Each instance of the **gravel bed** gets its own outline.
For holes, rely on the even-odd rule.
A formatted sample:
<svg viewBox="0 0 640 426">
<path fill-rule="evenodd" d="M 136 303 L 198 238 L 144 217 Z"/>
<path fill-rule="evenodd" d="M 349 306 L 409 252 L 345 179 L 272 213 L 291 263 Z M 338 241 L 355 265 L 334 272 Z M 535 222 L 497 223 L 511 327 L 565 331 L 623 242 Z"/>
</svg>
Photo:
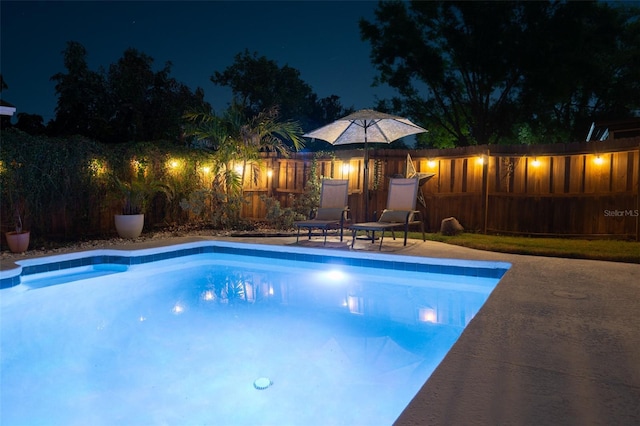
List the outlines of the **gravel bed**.
<svg viewBox="0 0 640 426">
<path fill-rule="evenodd" d="M 106 248 L 117 246 L 123 246 L 145 242 L 156 241 L 168 238 L 198 236 L 223 236 L 227 237 L 231 236 L 246 237 L 293 236 L 295 231 L 282 231 L 264 228 L 247 231 L 227 231 L 223 230 L 188 228 L 184 227 L 145 232 L 139 237 L 135 239 L 125 239 L 117 237 L 65 243 L 61 243 L 53 247 L 34 246 L 33 241 L 28 252 L 20 253 L 13 253 L 6 249 L 1 252 L 0 257 L 0 262 L 11 261 L 27 257 L 61 254 L 74 251 L 79 251 Z"/>
</svg>

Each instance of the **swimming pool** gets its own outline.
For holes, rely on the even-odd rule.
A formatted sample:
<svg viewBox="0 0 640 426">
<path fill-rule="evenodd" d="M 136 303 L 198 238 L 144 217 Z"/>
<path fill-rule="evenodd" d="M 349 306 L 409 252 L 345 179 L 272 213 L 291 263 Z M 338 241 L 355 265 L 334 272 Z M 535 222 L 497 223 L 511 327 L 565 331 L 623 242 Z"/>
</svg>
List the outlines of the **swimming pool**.
<svg viewBox="0 0 640 426">
<path fill-rule="evenodd" d="M 505 263 L 461 261 L 220 242 L 199 242 L 158 249 L 124 252 L 104 250 L 20 262 L 23 270 L 0 275 L 4 288 L 0 293 L 2 354 L 0 400 L 2 424 L 90 424 L 94 425 L 185 424 L 391 424 L 422 386 L 490 294 L 509 266 Z"/>
</svg>

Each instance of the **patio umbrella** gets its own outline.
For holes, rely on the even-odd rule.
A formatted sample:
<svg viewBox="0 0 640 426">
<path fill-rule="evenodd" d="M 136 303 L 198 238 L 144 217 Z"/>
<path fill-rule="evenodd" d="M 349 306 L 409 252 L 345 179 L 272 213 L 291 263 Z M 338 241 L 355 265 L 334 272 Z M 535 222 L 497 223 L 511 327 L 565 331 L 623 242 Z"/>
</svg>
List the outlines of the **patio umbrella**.
<svg viewBox="0 0 640 426">
<path fill-rule="evenodd" d="M 368 164 L 368 143 L 389 143 L 406 136 L 426 132 L 427 130 L 402 117 L 392 115 L 369 109 L 363 109 L 303 135 L 306 137 L 324 140 L 334 145 L 341 145 L 359 143 L 364 143 L 364 183 L 363 188 L 365 204 L 365 217 L 368 221 L 368 199 L 369 195 L 368 184 L 369 169 Z"/>
</svg>

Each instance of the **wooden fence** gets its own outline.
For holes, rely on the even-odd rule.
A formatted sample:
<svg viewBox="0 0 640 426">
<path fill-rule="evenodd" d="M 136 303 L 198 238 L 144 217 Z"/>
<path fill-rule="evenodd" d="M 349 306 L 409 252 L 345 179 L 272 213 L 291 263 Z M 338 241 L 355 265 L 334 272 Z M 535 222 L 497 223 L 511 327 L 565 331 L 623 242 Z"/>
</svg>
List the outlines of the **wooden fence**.
<svg viewBox="0 0 640 426">
<path fill-rule="evenodd" d="M 608 237 L 640 240 L 640 137 L 599 142 L 526 146 L 489 145 L 441 150 L 400 150 L 374 149 L 370 150 L 369 179 L 369 215 L 384 208 L 386 203 L 388 177 L 405 174 L 407 154 L 411 155 L 416 171 L 436 174 L 421 187 L 426 204 L 417 204 L 426 219 L 428 231 L 438 231 L 443 218 L 456 217 L 467 230 L 488 233 L 567 236 Z M 284 206 L 291 206 L 291 196 L 298 196 L 304 192 L 314 154 L 300 153 L 286 159 L 271 156 L 266 158 L 257 183 L 245 181 L 245 192 L 249 201 L 243 212 L 244 217 L 258 219 L 266 217 L 266 209 L 259 196 L 263 194 L 275 197 Z M 365 221 L 363 190 L 363 149 L 335 151 L 331 157 L 316 159 L 317 173 L 322 176 L 349 179 L 349 202 L 353 221 Z"/>
</svg>

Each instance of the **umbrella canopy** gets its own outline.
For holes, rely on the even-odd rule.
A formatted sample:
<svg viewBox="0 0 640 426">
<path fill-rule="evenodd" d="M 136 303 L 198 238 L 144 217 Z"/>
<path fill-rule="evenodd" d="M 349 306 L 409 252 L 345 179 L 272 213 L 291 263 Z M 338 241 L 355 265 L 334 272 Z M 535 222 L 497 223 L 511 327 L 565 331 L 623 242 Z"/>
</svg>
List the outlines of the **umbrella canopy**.
<svg viewBox="0 0 640 426">
<path fill-rule="evenodd" d="M 302 135 L 306 137 L 324 140 L 334 145 L 341 145 L 359 143 L 364 143 L 364 188 L 365 216 L 368 220 L 368 143 L 389 143 L 406 136 L 426 132 L 427 130 L 402 117 L 392 115 L 369 109 L 362 109 L 324 126 Z"/>
<path fill-rule="evenodd" d="M 302 136 L 324 140 L 334 145 L 340 145 L 358 143 L 390 143 L 400 138 L 411 135 L 426 132 L 427 130 L 413 123 L 408 119 L 368 109 L 362 109 L 329 124 L 307 133 Z"/>
</svg>

